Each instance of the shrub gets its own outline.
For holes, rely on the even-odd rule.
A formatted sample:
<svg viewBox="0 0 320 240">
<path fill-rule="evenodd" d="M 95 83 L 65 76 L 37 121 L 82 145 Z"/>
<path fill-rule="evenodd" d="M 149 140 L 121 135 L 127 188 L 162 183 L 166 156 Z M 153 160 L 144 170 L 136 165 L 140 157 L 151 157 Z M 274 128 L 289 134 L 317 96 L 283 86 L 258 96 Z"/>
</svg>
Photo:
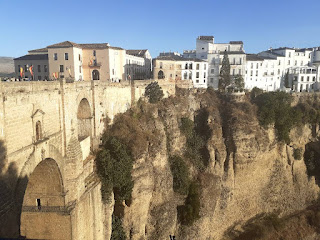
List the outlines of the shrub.
<svg viewBox="0 0 320 240">
<path fill-rule="evenodd" d="M 187 194 L 188 190 L 189 182 L 189 171 L 187 166 L 183 159 L 179 156 L 175 155 L 176 156 L 170 156 L 169 160 L 170 166 L 171 171 L 173 176 L 173 190 L 181 194 Z"/>
<path fill-rule="evenodd" d="M 200 213 L 200 185 L 196 182 L 192 182 L 189 187 L 189 190 L 188 195 L 185 201 L 185 204 L 181 206 L 178 206 L 178 216 L 181 223 L 181 224 L 186 225 L 190 225 L 196 220 L 200 218 L 199 211 Z"/>
<path fill-rule="evenodd" d="M 302 158 L 302 148 L 296 148 L 298 149 L 294 149 L 293 156 L 295 160 L 301 160 Z"/>
<path fill-rule="evenodd" d="M 98 153 L 96 157 L 97 172 L 100 178 L 102 185 L 101 189 L 104 200 L 109 201 L 112 190 L 114 193 L 114 197 L 116 201 L 130 200 L 133 186 L 133 182 L 132 180 L 131 173 L 133 166 L 133 160 L 131 155 L 126 145 L 125 145 L 116 138 L 114 137 L 110 137 L 104 141 L 102 149 Z"/>
<path fill-rule="evenodd" d="M 255 100 L 253 99 L 255 98 L 259 95 L 263 93 L 263 90 L 259 88 L 255 87 L 251 90 L 250 95 L 251 100 Z"/>
<path fill-rule="evenodd" d="M 162 90 L 158 83 L 156 82 L 152 82 L 146 87 L 145 92 L 145 96 L 148 97 L 150 103 L 156 103 L 162 99 L 164 95 Z"/>
<path fill-rule="evenodd" d="M 186 157 L 190 160 L 197 169 L 202 170 L 207 166 L 208 162 L 208 151 L 206 147 L 206 141 L 207 141 L 209 136 L 211 136 L 206 133 L 203 133 L 203 131 L 204 127 L 200 120 L 199 121 L 198 125 L 195 125 L 193 121 L 188 118 L 181 118 L 181 124 L 180 129 L 181 133 L 185 135 L 186 139 L 186 143 L 185 156 Z"/>
<path fill-rule="evenodd" d="M 300 116 L 301 116 L 291 105 L 292 100 L 290 95 L 286 93 L 282 92 L 271 92 L 269 93 L 264 93 L 259 95 L 254 99 L 254 103 L 258 106 L 258 118 L 261 125 L 266 128 L 270 125 L 274 124 L 277 134 L 278 140 L 288 143 L 290 142 L 289 133 L 292 128 L 301 121 Z"/>
<path fill-rule="evenodd" d="M 114 215 L 112 215 L 112 231 L 110 240 L 126 240 L 126 235 L 123 228 L 122 223 L 122 219 Z"/>
</svg>

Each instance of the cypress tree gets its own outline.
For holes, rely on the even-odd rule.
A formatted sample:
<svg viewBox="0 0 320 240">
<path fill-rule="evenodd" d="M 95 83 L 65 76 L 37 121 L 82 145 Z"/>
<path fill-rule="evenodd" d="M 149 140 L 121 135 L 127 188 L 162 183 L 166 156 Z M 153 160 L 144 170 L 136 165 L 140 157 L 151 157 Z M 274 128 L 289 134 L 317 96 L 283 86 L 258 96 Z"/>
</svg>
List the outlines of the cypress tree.
<svg viewBox="0 0 320 240">
<path fill-rule="evenodd" d="M 224 55 L 222 62 L 222 66 L 220 71 L 219 86 L 219 90 L 225 91 L 225 88 L 230 85 L 231 81 L 230 72 L 230 65 L 228 56 L 226 51 L 225 50 Z"/>
</svg>

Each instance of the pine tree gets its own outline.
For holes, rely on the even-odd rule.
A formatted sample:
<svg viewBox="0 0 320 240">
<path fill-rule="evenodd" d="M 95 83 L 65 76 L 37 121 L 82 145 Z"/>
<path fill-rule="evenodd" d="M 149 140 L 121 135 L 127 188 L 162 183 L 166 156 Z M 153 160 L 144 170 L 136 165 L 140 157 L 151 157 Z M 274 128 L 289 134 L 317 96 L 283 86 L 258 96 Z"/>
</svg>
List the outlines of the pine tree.
<svg viewBox="0 0 320 240">
<path fill-rule="evenodd" d="M 284 84 L 285 88 L 289 88 L 289 71 L 287 71 L 285 75 L 285 79 Z"/>
<path fill-rule="evenodd" d="M 235 85 L 236 88 L 240 90 L 242 90 L 244 87 L 244 80 L 242 76 L 238 74 L 239 75 L 236 75 L 234 79 Z"/>
<path fill-rule="evenodd" d="M 230 72 L 230 65 L 228 56 L 226 51 L 225 50 L 224 55 L 222 62 L 222 66 L 220 71 L 219 86 L 219 90 L 225 91 L 225 88 L 230 85 L 231 81 Z"/>
</svg>

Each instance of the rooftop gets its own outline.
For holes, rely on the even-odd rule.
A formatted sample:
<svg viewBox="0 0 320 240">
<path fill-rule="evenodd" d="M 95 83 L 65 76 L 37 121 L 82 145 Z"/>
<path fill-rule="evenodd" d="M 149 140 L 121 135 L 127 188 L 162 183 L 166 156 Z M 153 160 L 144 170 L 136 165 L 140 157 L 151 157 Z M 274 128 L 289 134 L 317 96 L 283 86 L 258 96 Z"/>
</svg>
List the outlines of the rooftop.
<svg viewBox="0 0 320 240">
<path fill-rule="evenodd" d="M 123 48 L 117 47 L 113 47 L 108 43 L 93 43 L 79 44 L 72 42 L 68 41 L 64 41 L 64 42 L 59 43 L 48 46 L 47 48 L 62 48 L 75 47 L 83 49 L 106 49 L 108 48 L 118 50 L 123 50 Z"/>
<path fill-rule="evenodd" d="M 259 56 L 256 54 L 246 54 L 246 60 L 249 61 L 263 61 L 263 58 Z"/>
<path fill-rule="evenodd" d="M 243 41 L 231 41 L 228 43 L 233 44 L 243 44 Z"/>
<path fill-rule="evenodd" d="M 214 39 L 214 36 L 199 36 L 198 39 L 201 40 L 209 40 L 210 41 Z"/>
<path fill-rule="evenodd" d="M 48 48 L 39 48 L 41 49 L 36 49 L 28 51 L 29 53 L 42 52 L 48 52 Z"/>
<path fill-rule="evenodd" d="M 144 50 L 126 50 L 126 53 L 130 55 L 141 57 L 144 57 L 146 52 L 149 50 L 145 49 L 142 49 Z"/>
<path fill-rule="evenodd" d="M 48 60 L 48 54 L 28 54 L 30 55 L 25 55 L 21 57 L 16 58 L 13 60 Z"/>
<path fill-rule="evenodd" d="M 173 56 L 159 56 L 155 59 L 158 60 L 162 60 L 177 61 L 190 61 L 201 62 L 205 62 L 205 61 L 200 59 L 194 58 L 187 58 L 176 55 L 171 55 Z"/>
</svg>

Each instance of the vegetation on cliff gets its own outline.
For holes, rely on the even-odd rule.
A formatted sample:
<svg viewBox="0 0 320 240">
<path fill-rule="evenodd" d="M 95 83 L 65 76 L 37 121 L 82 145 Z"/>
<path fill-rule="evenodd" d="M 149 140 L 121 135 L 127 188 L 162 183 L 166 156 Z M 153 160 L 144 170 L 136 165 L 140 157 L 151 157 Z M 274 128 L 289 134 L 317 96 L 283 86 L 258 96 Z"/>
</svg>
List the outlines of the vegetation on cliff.
<svg viewBox="0 0 320 240">
<path fill-rule="evenodd" d="M 149 100 L 150 103 L 156 103 L 160 101 L 163 97 L 164 95 L 162 89 L 157 82 L 152 82 L 146 87 L 145 91 L 145 95 Z"/>
</svg>

